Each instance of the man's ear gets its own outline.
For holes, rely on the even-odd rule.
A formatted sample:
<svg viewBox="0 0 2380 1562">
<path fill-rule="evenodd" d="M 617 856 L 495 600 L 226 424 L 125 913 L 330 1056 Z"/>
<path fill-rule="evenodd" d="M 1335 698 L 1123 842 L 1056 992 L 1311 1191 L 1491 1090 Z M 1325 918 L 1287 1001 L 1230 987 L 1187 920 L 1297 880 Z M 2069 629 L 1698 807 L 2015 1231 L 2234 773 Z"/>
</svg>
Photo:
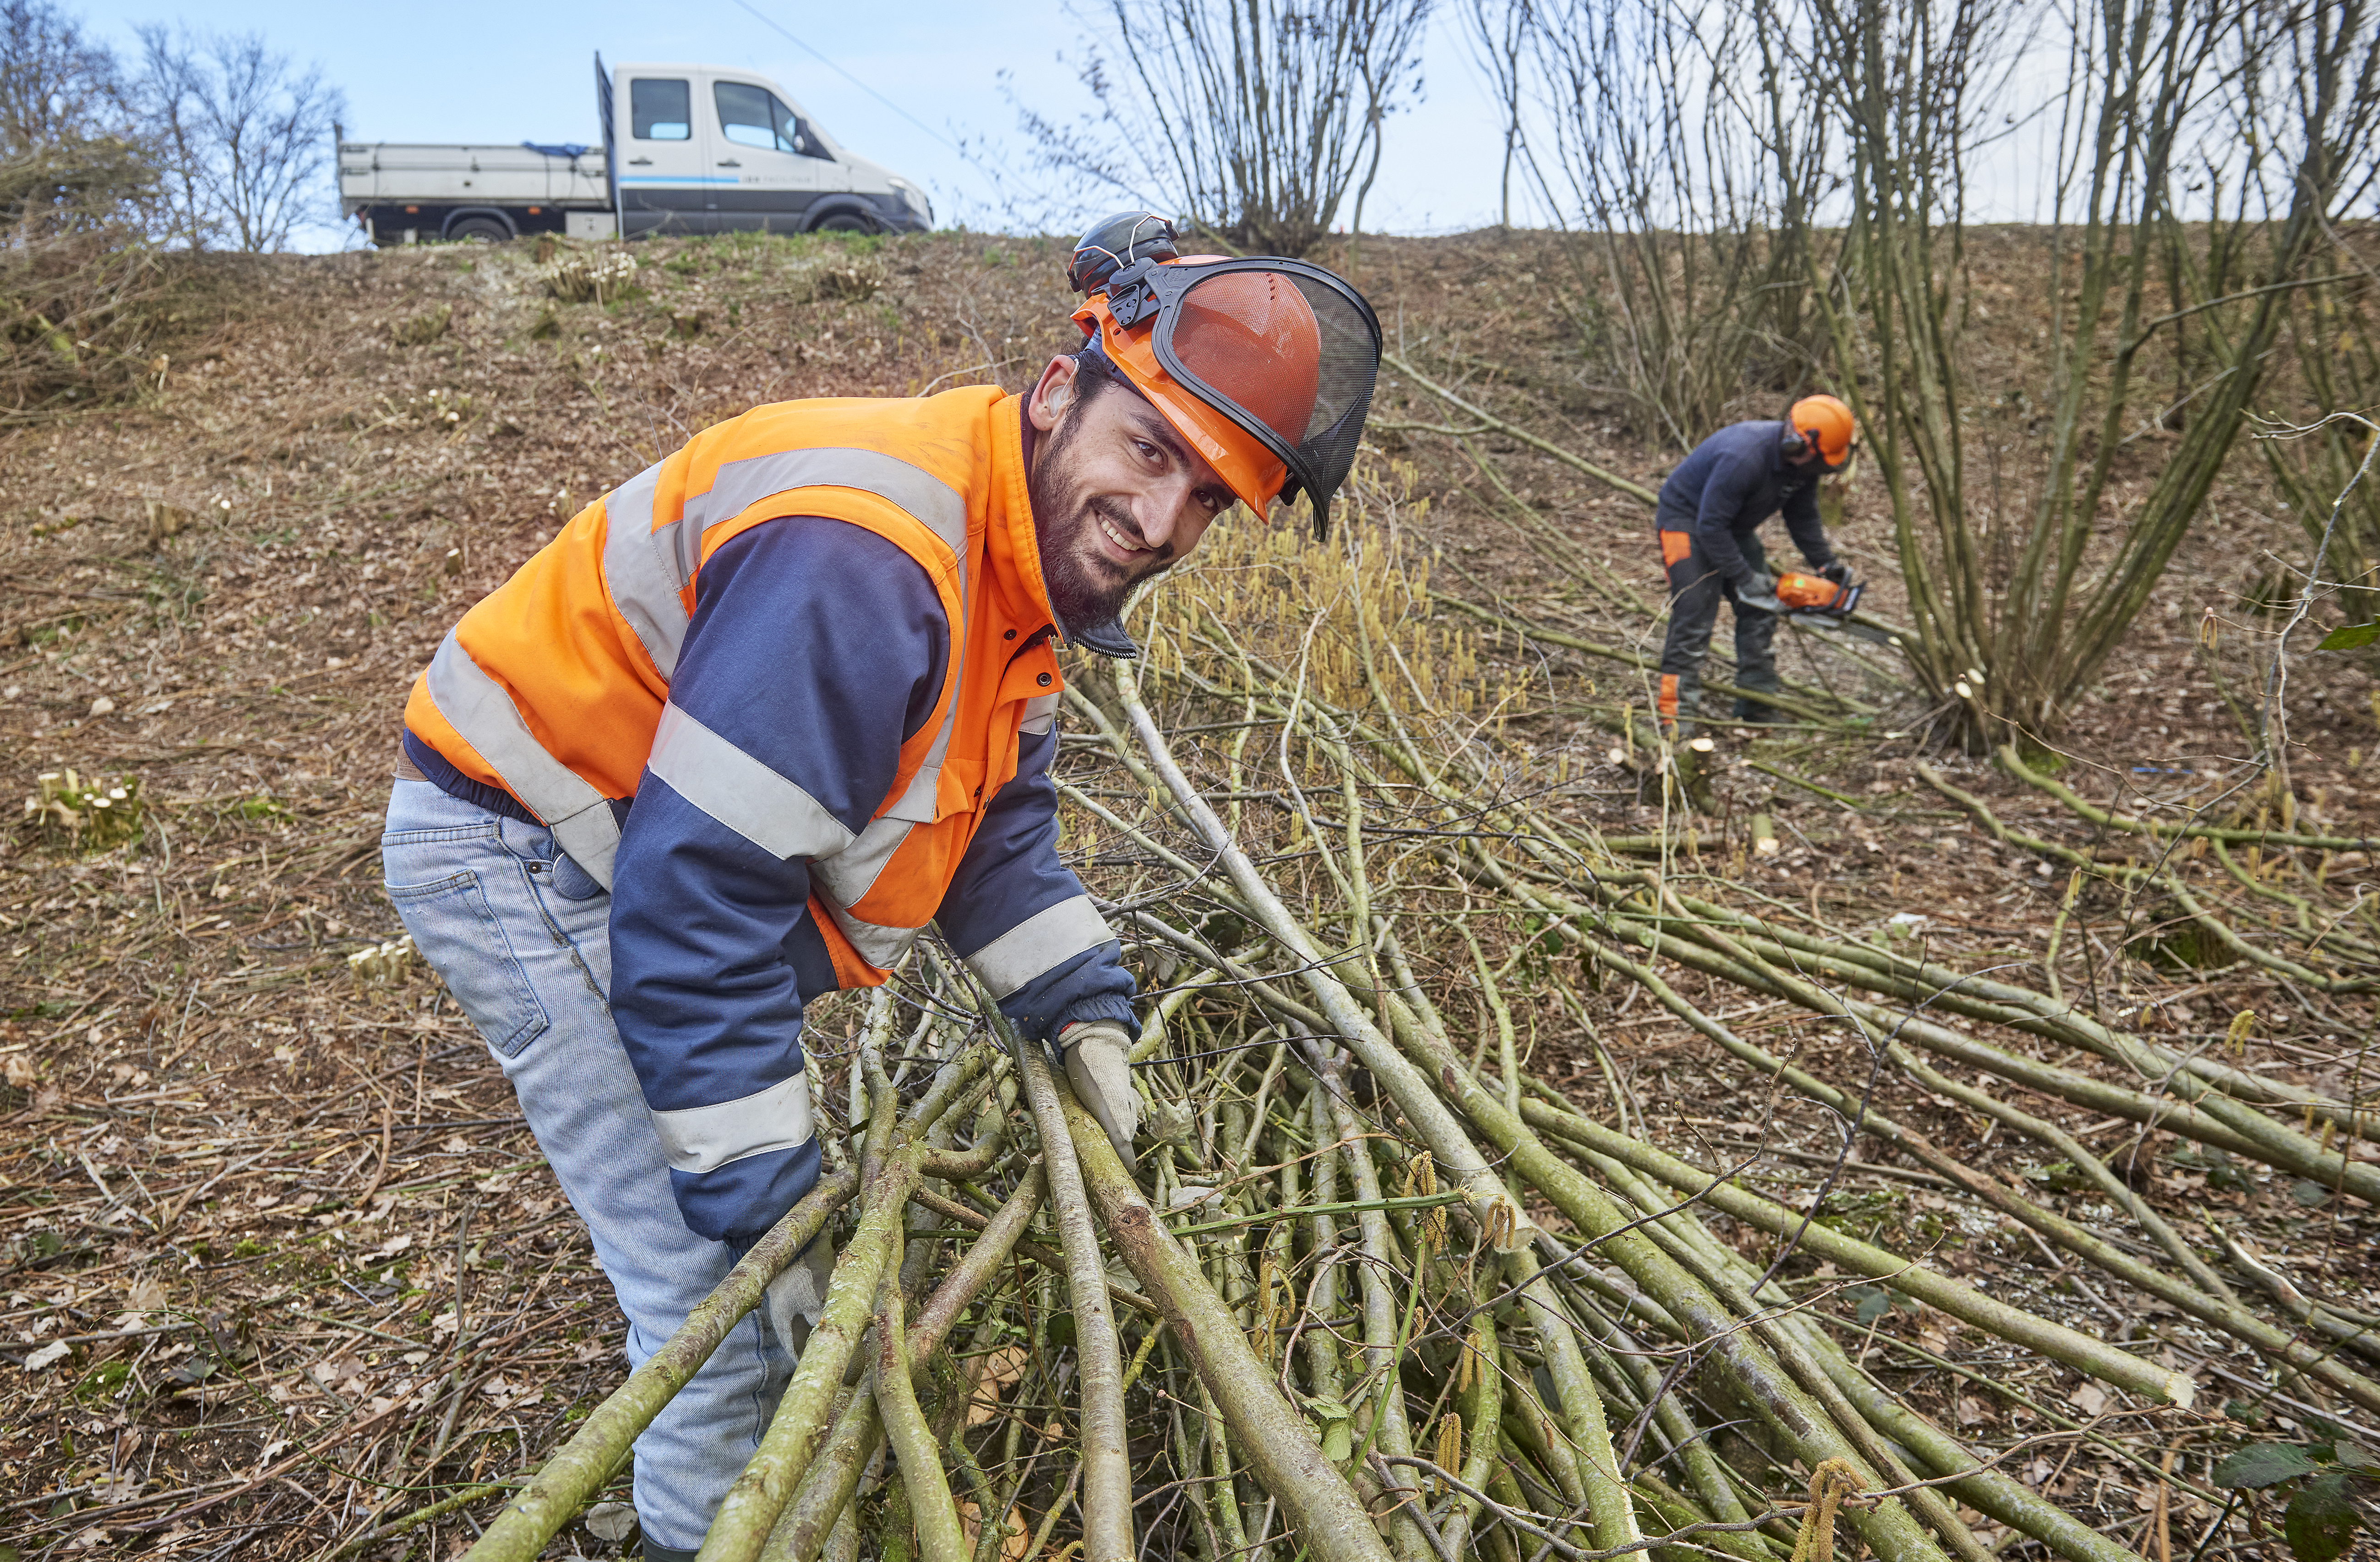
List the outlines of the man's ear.
<svg viewBox="0 0 2380 1562">
<path fill-rule="evenodd" d="M 1027 414 L 1038 432 L 1044 433 L 1053 431 L 1075 397 L 1079 365 L 1073 357 L 1055 357 L 1047 366 L 1027 399 Z"/>
</svg>

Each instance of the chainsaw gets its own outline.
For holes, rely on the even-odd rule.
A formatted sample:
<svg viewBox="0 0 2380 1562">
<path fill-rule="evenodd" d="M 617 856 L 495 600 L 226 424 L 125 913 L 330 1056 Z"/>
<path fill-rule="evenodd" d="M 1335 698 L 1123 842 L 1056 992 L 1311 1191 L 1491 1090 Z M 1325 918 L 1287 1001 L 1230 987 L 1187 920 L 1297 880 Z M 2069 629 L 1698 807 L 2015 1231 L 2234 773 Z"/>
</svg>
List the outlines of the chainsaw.
<svg viewBox="0 0 2380 1562">
<path fill-rule="evenodd" d="M 1787 610 L 1785 616 L 1789 621 L 1821 633 L 1843 633 L 1886 646 L 1898 647 L 1901 641 L 1901 631 L 1856 612 L 1866 587 L 1859 582 L 1840 584 L 1817 574 L 1785 571 L 1776 579 L 1775 594 Z"/>
</svg>

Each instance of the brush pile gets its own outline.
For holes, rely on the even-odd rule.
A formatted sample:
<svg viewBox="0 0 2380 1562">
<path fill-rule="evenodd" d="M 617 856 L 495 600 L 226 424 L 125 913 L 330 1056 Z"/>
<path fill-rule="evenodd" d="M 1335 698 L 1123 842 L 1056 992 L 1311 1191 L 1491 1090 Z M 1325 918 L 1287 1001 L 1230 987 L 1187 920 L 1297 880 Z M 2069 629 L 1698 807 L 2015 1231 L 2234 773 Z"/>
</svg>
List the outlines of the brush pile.
<svg viewBox="0 0 2380 1562">
<path fill-rule="evenodd" d="M 1688 814 L 1676 755 L 1612 706 L 1619 750 L 1540 751 L 1507 725 L 1532 693 L 1448 613 L 1404 547 L 1411 472 L 1367 464 L 1357 479 L 1362 552 L 1243 530 L 1148 601 L 1142 663 L 1078 668 L 1061 775 L 1068 851 L 1127 941 L 1147 1000 L 1135 1060 L 1148 1119 L 1131 1166 L 954 962 L 926 947 L 894 982 L 814 1026 L 813 1078 L 834 1123 L 823 1181 L 697 1315 L 508 1500 L 470 1556 L 531 1558 L 613 1477 L 637 1433 L 799 1249 L 823 1230 L 839 1252 L 825 1308 L 767 1436 L 703 1547 L 705 1562 L 856 1557 L 1460 1558 L 1829 1558 L 1840 1526 L 1888 1562 L 2211 1556 L 2249 1544 L 2240 1506 L 2280 1501 L 2300 1562 L 2338 1556 L 2356 1525 L 2349 1494 L 2380 1422 L 2374 1315 L 2257 1243 L 2348 1244 L 2380 1197 L 2379 1130 L 2360 1074 L 2243 1065 L 2252 1013 L 2202 1043 L 2152 1033 L 2061 991 L 2059 952 L 1969 971 L 1761 892 L 1744 854 L 1759 836 Z M 2362 903 L 2288 886 L 2362 843 L 2279 830 L 2076 816 L 2082 848 L 2017 833 L 1947 775 L 1920 774 L 2004 845 L 2070 867 L 2060 924 L 2093 895 L 2154 896 L 2232 962 L 2338 1006 L 2380 981 L 2380 944 Z M 1696 1117 L 1624 1033 L 1638 999 L 1711 1043 L 1727 1117 Z M 1655 835 L 1605 836 L 1598 800 L 1643 786 L 1660 797 Z M 1936 1144 L 1943 1122 L 2027 1147 L 2021 1174 Z M 2260 920 L 2190 878 L 2212 852 Z"/>
</svg>

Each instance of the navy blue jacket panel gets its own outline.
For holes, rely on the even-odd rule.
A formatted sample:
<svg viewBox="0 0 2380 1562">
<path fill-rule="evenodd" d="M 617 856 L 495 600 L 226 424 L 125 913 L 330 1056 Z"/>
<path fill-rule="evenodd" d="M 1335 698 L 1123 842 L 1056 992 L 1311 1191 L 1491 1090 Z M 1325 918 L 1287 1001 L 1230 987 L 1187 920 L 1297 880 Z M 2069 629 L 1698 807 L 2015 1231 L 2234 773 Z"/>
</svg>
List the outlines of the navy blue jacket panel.
<svg viewBox="0 0 2380 1562">
<path fill-rule="evenodd" d="M 1753 532 L 1771 516 L 1780 513 L 1798 549 L 1813 567 L 1823 568 L 1835 559 L 1820 521 L 1816 501 L 1816 481 L 1824 472 L 1818 466 L 1798 469 L 1786 463 L 1779 444 L 1785 426 L 1781 421 L 1755 421 L 1729 425 L 1705 439 L 1670 475 L 1659 491 L 1657 523 L 1659 530 L 1691 532 L 1703 556 L 1740 592 L 1767 588 L 1767 581 L 1756 580 L 1737 539 Z"/>
<path fill-rule="evenodd" d="M 894 544 L 862 528 L 825 518 L 792 517 L 761 523 L 720 546 L 699 570 L 694 616 L 670 685 L 670 704 L 727 763 L 750 766 L 781 798 L 806 799 L 818 851 L 773 851 L 699 806 L 650 767 L 643 775 L 615 856 L 612 918 L 612 1013 L 655 1117 L 697 1126 L 663 1136 L 665 1146 L 699 1142 L 707 1153 L 689 1162 L 674 1151 L 672 1183 L 688 1227 L 719 1240 L 748 1240 L 769 1227 L 816 1182 L 818 1144 L 752 1124 L 763 1107 L 790 1124 L 797 1108 L 782 1089 L 802 1073 L 802 1001 L 835 984 L 809 905 L 812 860 L 865 829 L 892 786 L 903 744 L 932 717 L 947 671 L 948 624 L 925 569 Z M 941 907 L 941 920 L 963 952 L 1083 889 L 1058 858 L 1054 792 L 1045 774 L 1055 734 L 1026 738 L 1019 777 L 992 799 Z M 1002 1007 L 1036 1038 L 1075 1019 L 1128 1017 L 1132 981 L 1113 940 L 1008 995 Z"/>
</svg>

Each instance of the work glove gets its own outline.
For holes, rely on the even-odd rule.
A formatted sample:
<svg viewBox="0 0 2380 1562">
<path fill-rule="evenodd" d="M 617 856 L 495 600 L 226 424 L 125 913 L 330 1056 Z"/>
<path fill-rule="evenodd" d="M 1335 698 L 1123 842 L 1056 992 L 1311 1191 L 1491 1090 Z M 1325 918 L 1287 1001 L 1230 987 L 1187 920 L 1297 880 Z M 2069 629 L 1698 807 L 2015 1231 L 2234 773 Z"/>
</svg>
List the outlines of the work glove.
<svg viewBox="0 0 2380 1562">
<path fill-rule="evenodd" d="M 828 1234 L 822 1231 L 764 1288 L 762 1307 L 776 1336 L 797 1358 L 822 1312 L 835 1257 L 833 1244 Z"/>
<path fill-rule="evenodd" d="M 1852 583 L 1853 572 L 1849 565 L 1839 558 L 1835 558 L 1816 567 L 1818 574 L 1838 586 L 1848 586 Z"/>
<path fill-rule="evenodd" d="M 1128 1061 L 1131 1041 L 1123 1027 L 1111 1021 L 1102 1020 L 1067 1025 L 1060 1033 L 1066 1072 L 1076 1097 L 1103 1128 L 1127 1168 L 1135 1165 L 1133 1141 L 1141 1122 L 1142 1104 L 1132 1084 Z"/>
<path fill-rule="evenodd" d="M 1737 601 L 1739 607 L 1744 610 L 1781 615 L 1788 611 L 1785 605 L 1775 594 L 1776 587 L 1773 578 L 1755 575 L 1747 584 L 1737 589 Z"/>
</svg>

